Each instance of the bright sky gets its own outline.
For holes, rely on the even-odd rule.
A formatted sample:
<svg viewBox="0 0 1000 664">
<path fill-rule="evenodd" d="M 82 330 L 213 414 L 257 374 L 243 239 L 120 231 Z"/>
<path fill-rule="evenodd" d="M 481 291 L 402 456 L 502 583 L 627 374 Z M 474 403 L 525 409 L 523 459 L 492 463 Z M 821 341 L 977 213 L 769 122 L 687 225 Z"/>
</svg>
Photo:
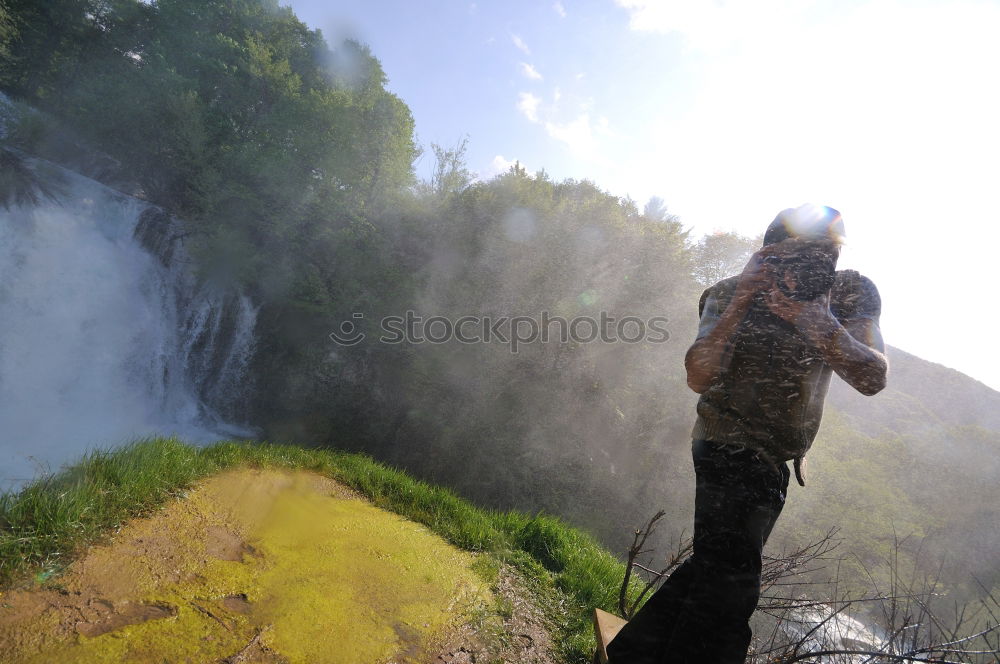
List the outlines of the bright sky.
<svg viewBox="0 0 1000 664">
<path fill-rule="evenodd" d="M 875 281 L 883 297 L 882 331 L 889 344 L 962 371 L 1000 390 L 1000 354 L 995 350 L 1000 306 L 992 289 L 1000 260 L 1000 215 L 994 195 L 1000 182 L 1000 3 L 969 0 L 496 0 L 368 0 L 354 3 L 290 0 L 298 16 L 330 39 L 350 35 L 370 45 L 389 77 L 389 87 L 413 110 L 419 142 L 450 147 L 469 135 L 468 166 L 485 179 L 519 159 L 531 172 L 543 168 L 554 178 L 588 178 L 615 195 L 633 197 L 641 207 L 650 196 L 659 195 L 695 237 L 721 229 L 753 235 L 761 232 L 780 209 L 811 201 L 841 210 L 850 240 L 839 265 L 860 270 Z M 417 169 L 426 176 L 432 158 L 426 156 Z"/>
</svg>

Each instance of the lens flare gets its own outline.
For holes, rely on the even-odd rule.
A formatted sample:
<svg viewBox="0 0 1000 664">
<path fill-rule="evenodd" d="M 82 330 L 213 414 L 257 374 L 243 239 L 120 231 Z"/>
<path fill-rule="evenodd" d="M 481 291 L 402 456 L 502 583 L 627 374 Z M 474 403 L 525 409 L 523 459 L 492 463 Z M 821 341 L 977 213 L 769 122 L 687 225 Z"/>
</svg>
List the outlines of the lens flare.
<svg viewBox="0 0 1000 664">
<path fill-rule="evenodd" d="M 839 211 L 830 207 L 811 204 L 805 204 L 795 208 L 789 208 L 781 211 L 770 225 L 765 234 L 764 241 L 765 245 L 776 243 L 788 238 L 828 239 L 840 244 L 844 244 L 846 240 L 846 235 L 843 221 Z"/>
</svg>

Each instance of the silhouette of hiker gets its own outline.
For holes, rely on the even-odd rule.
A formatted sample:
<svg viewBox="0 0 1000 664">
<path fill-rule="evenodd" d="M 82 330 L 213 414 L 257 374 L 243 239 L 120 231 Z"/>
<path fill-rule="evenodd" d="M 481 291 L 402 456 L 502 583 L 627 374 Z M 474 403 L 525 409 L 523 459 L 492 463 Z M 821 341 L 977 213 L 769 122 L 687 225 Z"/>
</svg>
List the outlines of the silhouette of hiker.
<svg viewBox="0 0 1000 664">
<path fill-rule="evenodd" d="M 784 504 L 790 473 L 787 462 L 793 460 L 798 483 L 805 485 L 803 458 L 818 431 L 827 390 L 833 371 L 864 395 L 874 395 L 885 386 L 887 363 L 879 327 L 880 297 L 873 282 L 853 270 L 835 271 L 845 230 L 839 213 L 831 208 L 808 205 L 781 211 L 765 232 L 763 247 L 753 255 L 740 275 L 718 282 L 703 292 L 699 304 L 700 323 L 696 339 L 685 357 L 688 385 L 700 395 L 692 447 L 696 484 L 693 552 L 608 645 L 609 664 L 743 664 L 751 641 L 749 621 L 760 596 L 762 550 Z"/>
</svg>

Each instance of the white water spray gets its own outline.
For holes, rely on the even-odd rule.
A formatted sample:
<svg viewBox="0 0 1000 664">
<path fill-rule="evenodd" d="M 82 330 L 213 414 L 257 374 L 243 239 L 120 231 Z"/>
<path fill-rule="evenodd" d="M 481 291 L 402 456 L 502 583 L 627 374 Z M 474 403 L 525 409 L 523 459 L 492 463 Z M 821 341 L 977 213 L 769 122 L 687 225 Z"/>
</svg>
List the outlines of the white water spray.
<svg viewBox="0 0 1000 664">
<path fill-rule="evenodd" d="M 195 443 L 252 434 L 223 420 L 241 411 L 242 386 L 253 343 L 256 309 L 246 296 L 195 283 L 181 242 L 168 236 L 170 218 L 145 203 L 112 190 L 92 180 L 42 162 L 26 160 L 37 173 L 45 170 L 57 175 L 57 199 L 0 211 L 0 490 L 15 489 L 45 472 L 53 472 L 95 447 L 106 448 L 150 434 L 175 434 Z"/>
<path fill-rule="evenodd" d="M 801 652 L 806 653 L 830 650 L 851 651 L 881 651 L 888 642 L 887 635 L 875 625 L 868 625 L 853 617 L 837 611 L 831 606 L 823 604 L 801 608 L 791 611 L 789 617 L 781 626 L 785 633 L 796 642 L 802 641 Z M 869 656 L 845 654 L 825 657 L 823 661 L 828 661 L 832 664 L 862 664 L 873 659 Z"/>
</svg>

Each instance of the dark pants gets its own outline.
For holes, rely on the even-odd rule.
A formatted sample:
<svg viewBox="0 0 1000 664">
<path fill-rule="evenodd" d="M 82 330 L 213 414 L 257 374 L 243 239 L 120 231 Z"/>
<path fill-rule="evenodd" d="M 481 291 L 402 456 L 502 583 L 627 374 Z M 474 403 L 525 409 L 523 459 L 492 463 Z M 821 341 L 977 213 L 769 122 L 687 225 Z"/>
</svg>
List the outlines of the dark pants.
<svg viewBox="0 0 1000 664">
<path fill-rule="evenodd" d="M 609 664 L 743 664 L 751 639 L 749 620 L 759 599 L 763 547 L 783 507 L 789 479 L 787 464 L 772 465 L 748 450 L 695 439 L 693 449 L 696 487 L 693 555 L 677 568 L 608 646 Z"/>
</svg>

